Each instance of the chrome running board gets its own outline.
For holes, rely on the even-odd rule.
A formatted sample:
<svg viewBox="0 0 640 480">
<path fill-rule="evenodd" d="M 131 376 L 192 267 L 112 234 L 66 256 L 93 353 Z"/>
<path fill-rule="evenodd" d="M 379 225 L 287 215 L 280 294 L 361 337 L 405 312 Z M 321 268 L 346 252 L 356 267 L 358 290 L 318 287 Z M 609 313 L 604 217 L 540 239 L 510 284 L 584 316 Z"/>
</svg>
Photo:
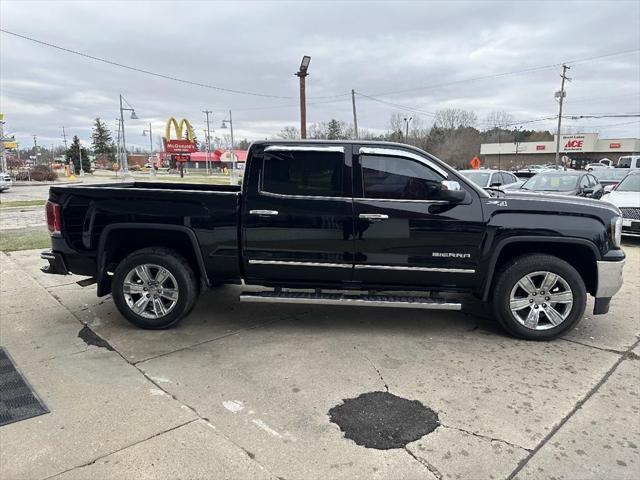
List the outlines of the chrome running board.
<svg viewBox="0 0 640 480">
<path fill-rule="evenodd" d="M 384 307 L 442 310 L 461 310 L 463 304 L 448 302 L 443 300 L 417 296 L 377 295 L 360 295 L 336 293 L 308 293 L 287 291 L 283 292 L 265 291 L 263 292 L 245 292 L 240 295 L 240 302 L 274 303 L 307 304 Z"/>
</svg>

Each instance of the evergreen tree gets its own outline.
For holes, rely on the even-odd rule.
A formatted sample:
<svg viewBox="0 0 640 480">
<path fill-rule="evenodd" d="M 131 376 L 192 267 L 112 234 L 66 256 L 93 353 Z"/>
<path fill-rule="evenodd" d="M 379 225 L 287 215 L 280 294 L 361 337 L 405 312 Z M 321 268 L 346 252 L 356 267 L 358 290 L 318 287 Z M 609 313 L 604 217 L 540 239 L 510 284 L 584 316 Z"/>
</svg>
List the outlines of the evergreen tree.
<svg viewBox="0 0 640 480">
<path fill-rule="evenodd" d="M 66 152 L 66 159 L 67 163 L 72 163 L 74 167 L 76 173 L 80 173 L 80 154 L 81 152 L 83 170 L 88 174 L 91 170 L 91 164 L 88 152 L 85 147 L 81 147 L 79 139 L 76 135 L 75 137 L 74 135 L 72 143 Z"/>
<path fill-rule="evenodd" d="M 93 129 L 92 138 L 92 145 L 93 151 L 96 157 L 106 156 L 110 162 L 115 162 L 115 146 L 110 132 L 106 125 L 100 118 L 96 118 Z"/>
<path fill-rule="evenodd" d="M 342 139 L 344 138 L 343 128 L 341 122 L 335 119 L 331 119 L 327 125 L 327 139 L 331 140 Z"/>
</svg>

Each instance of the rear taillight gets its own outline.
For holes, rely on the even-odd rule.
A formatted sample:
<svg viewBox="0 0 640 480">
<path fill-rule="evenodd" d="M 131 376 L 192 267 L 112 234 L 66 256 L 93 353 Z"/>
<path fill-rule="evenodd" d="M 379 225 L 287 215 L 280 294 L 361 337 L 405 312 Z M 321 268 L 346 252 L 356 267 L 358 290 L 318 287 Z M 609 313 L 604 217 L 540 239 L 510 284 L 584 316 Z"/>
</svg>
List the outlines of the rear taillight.
<svg viewBox="0 0 640 480">
<path fill-rule="evenodd" d="M 46 209 L 47 227 L 51 235 L 61 234 L 61 226 L 60 205 L 49 200 L 46 204 Z"/>
</svg>

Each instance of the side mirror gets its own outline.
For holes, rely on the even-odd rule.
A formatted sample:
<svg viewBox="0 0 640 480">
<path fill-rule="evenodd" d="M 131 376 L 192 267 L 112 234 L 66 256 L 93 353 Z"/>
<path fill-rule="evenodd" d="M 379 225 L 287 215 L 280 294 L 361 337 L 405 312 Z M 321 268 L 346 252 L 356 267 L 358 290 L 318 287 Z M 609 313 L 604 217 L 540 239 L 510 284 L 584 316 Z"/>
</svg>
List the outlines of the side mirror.
<svg viewBox="0 0 640 480">
<path fill-rule="evenodd" d="M 461 188 L 460 184 L 456 181 L 451 181 L 445 180 L 441 182 L 439 196 L 440 199 L 452 203 L 459 203 L 463 201 L 466 197 L 466 191 Z"/>
<path fill-rule="evenodd" d="M 590 187 L 586 187 L 588 188 L 583 188 L 582 193 L 585 195 L 592 195 L 594 193 L 594 189 Z"/>
<path fill-rule="evenodd" d="M 603 194 L 607 194 L 614 190 L 615 185 L 606 185 L 603 190 Z"/>
</svg>

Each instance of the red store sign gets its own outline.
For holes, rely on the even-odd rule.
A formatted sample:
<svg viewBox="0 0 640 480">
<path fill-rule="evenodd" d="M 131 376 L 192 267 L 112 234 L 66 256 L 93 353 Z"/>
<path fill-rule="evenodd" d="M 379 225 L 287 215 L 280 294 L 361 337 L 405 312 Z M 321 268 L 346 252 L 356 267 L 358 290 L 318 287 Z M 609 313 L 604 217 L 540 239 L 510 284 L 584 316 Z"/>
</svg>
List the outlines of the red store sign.
<svg viewBox="0 0 640 480">
<path fill-rule="evenodd" d="M 536 145 L 536 150 L 540 151 L 541 150 L 545 150 L 546 148 L 546 146 L 544 145 Z"/>
<path fill-rule="evenodd" d="M 621 148 L 621 144 L 619 143 L 610 143 L 609 146 L 609 148 L 615 149 L 613 148 L 617 149 Z"/>
</svg>

